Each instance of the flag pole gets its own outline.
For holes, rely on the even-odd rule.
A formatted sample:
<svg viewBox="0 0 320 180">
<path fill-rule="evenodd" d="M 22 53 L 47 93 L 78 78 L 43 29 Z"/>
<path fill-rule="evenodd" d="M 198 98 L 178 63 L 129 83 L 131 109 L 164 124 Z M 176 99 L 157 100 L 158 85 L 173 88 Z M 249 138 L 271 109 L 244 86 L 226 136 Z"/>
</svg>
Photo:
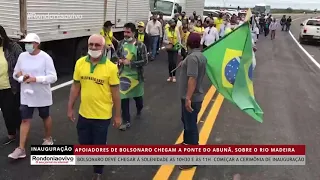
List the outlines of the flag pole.
<svg viewBox="0 0 320 180">
<path fill-rule="evenodd" d="M 245 16 L 245 21 L 249 21 L 252 16 L 252 12 L 250 8 L 247 10 L 246 18 Z"/>
</svg>

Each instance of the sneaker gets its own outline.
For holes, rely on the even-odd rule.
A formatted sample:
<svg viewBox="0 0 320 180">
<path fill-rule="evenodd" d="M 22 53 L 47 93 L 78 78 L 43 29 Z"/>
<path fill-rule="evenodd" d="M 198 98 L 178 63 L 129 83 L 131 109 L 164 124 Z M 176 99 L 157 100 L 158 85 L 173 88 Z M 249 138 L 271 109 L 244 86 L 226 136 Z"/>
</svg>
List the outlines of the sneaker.
<svg viewBox="0 0 320 180">
<path fill-rule="evenodd" d="M 176 78 L 174 77 L 172 80 L 172 82 L 176 83 L 174 82 L 176 82 Z"/>
<path fill-rule="evenodd" d="M 92 180 L 101 180 L 101 174 L 99 174 L 95 173 L 92 178 Z"/>
<path fill-rule="evenodd" d="M 43 139 L 43 141 L 42 145 L 53 145 L 54 144 L 51 136 L 49 139 Z"/>
<path fill-rule="evenodd" d="M 179 166 L 180 171 L 181 170 L 185 170 L 192 169 L 194 167 L 196 167 L 196 165 L 183 165 Z"/>
<path fill-rule="evenodd" d="M 128 121 L 126 124 L 122 124 L 119 128 L 119 130 L 125 131 L 126 129 L 131 127 L 131 125 Z"/>
<path fill-rule="evenodd" d="M 26 157 L 26 153 L 25 150 L 24 150 L 20 148 L 16 148 L 12 153 L 8 155 L 8 157 L 14 159 L 25 158 Z"/>
<path fill-rule="evenodd" d="M 2 140 L 1 141 L 2 146 L 3 145 L 7 145 L 15 141 L 16 140 L 15 136 L 14 138 L 10 138 L 7 136 Z"/>
<path fill-rule="evenodd" d="M 172 80 L 172 78 L 170 76 L 167 80 L 167 82 L 171 82 Z"/>
</svg>

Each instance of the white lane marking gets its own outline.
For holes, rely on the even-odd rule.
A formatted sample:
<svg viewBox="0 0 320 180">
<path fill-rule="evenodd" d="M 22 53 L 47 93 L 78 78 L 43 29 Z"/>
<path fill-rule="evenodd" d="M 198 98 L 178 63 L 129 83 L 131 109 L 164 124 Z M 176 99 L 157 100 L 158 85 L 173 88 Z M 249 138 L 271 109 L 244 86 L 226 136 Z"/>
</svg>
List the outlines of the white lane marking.
<svg viewBox="0 0 320 180">
<path fill-rule="evenodd" d="M 297 45 L 305 54 L 320 70 L 320 64 L 315 60 L 311 54 L 307 52 L 307 49 L 306 51 L 300 43 L 299 43 L 291 32 L 290 30 L 289 33 L 292 38 Z M 302 18 L 298 18 L 291 20 L 294 21 L 295 21 L 299 19 L 306 18 L 304 17 L 300 17 Z"/>
<path fill-rule="evenodd" d="M 61 84 L 59 84 L 51 88 L 51 91 L 54 91 L 61 88 L 71 85 L 73 82 L 73 80 L 71 80 L 66 82 L 65 82 Z"/>
<path fill-rule="evenodd" d="M 51 90 L 52 91 L 54 91 L 61 88 L 71 85 L 73 82 L 73 80 L 72 80 L 65 82 L 52 87 Z M 1 107 L 0 110 L 1 112 Z"/>
</svg>

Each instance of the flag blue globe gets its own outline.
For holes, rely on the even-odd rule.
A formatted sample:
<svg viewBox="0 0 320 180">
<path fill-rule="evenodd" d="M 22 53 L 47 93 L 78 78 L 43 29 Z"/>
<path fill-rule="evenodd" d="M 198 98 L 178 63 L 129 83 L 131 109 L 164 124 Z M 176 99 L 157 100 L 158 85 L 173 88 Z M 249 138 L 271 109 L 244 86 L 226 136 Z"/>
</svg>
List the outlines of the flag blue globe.
<svg viewBox="0 0 320 180">
<path fill-rule="evenodd" d="M 234 85 L 235 79 L 236 79 L 236 75 L 238 71 L 240 63 L 240 57 L 236 57 L 232 59 L 227 63 L 227 65 L 225 67 L 225 77 L 230 84 Z"/>
<path fill-rule="evenodd" d="M 123 91 L 127 91 L 131 86 L 131 82 L 129 78 L 125 77 L 121 77 L 120 80 L 120 90 Z"/>
</svg>

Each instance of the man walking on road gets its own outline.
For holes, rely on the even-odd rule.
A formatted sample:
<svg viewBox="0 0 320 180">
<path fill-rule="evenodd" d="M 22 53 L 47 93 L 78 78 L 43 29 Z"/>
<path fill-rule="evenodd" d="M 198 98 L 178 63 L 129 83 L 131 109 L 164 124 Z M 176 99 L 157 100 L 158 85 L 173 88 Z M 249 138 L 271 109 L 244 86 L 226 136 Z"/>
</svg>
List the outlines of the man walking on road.
<svg viewBox="0 0 320 180">
<path fill-rule="evenodd" d="M 182 144 L 187 145 L 198 145 L 199 138 L 199 134 L 197 126 L 197 118 L 201 108 L 202 102 L 204 98 L 204 93 L 202 85 L 203 79 L 205 75 L 206 71 L 206 66 L 207 60 L 201 52 L 200 47 L 201 36 L 196 33 L 191 33 L 188 38 L 187 45 L 189 49 L 188 56 L 182 61 L 181 65 L 180 80 L 179 84 L 180 92 L 181 103 L 182 115 L 181 119 L 183 123 L 184 127 L 184 135 Z M 180 170 L 189 169 L 195 166 L 186 165 L 188 166 L 179 166 Z"/>
<path fill-rule="evenodd" d="M 81 100 L 77 125 L 78 140 L 81 145 L 104 145 L 107 141 L 108 128 L 111 121 L 113 105 L 115 106 L 115 114 L 113 118 L 113 125 L 117 128 L 120 126 L 121 120 L 119 85 L 118 70 L 117 66 L 109 60 L 107 58 L 103 53 L 105 41 L 102 35 L 91 35 L 88 41 L 88 55 L 79 59 L 76 63 L 73 77 L 74 81 L 71 87 L 68 105 L 68 117 L 73 123 L 75 120 L 73 109 L 75 102 L 80 94 Z M 103 166 L 94 166 L 94 175 L 93 180 L 100 180 L 103 172 Z"/>
<path fill-rule="evenodd" d="M 106 52 L 108 58 L 111 58 L 112 54 L 115 50 L 115 48 L 113 44 L 113 41 L 119 42 L 118 41 L 113 35 L 112 26 L 114 26 L 114 24 L 110 21 L 106 21 L 104 24 L 103 28 L 100 32 L 101 35 L 105 38 Z"/>
<path fill-rule="evenodd" d="M 118 63 L 120 64 L 120 87 L 121 103 L 122 117 L 123 121 L 121 126 L 119 129 L 124 131 L 131 126 L 130 107 L 130 99 L 133 98 L 136 103 L 137 113 L 137 117 L 140 117 L 143 106 L 144 84 L 143 69 L 144 65 L 148 62 L 148 58 L 147 51 L 145 44 L 140 42 L 135 39 L 136 26 L 132 23 L 127 23 L 124 27 L 124 40 L 120 41 L 118 51 L 117 49 L 116 55 L 118 59 Z"/>
<path fill-rule="evenodd" d="M 151 59 L 151 61 L 155 60 L 159 45 L 160 38 L 162 38 L 163 32 L 162 33 L 163 28 L 161 23 L 160 22 L 157 18 L 157 14 L 155 13 L 153 13 L 152 21 L 151 19 L 147 24 L 146 28 L 146 32 L 149 36 L 150 41 Z"/>
<path fill-rule="evenodd" d="M 281 17 L 280 23 L 282 27 L 282 31 L 284 31 L 286 26 L 287 18 L 286 20 L 286 15 L 283 15 L 282 19 Z"/>
<path fill-rule="evenodd" d="M 290 29 L 290 28 L 292 21 L 291 16 L 289 16 L 286 22 L 286 31 L 289 31 Z"/>
<path fill-rule="evenodd" d="M 44 141 L 42 145 L 53 145 L 53 140 L 51 136 L 52 124 L 52 120 L 50 114 L 49 108 L 53 103 L 52 97 L 52 93 L 49 85 L 57 81 L 57 75 L 52 58 L 48 54 L 43 51 L 39 49 L 40 39 L 38 35 L 33 33 L 30 33 L 21 41 L 25 43 L 25 48 L 27 52 L 21 53 L 14 69 L 13 78 L 17 80 L 21 85 L 21 105 L 20 107 L 22 122 L 20 126 L 20 140 L 19 147 L 14 150 L 8 157 L 13 159 L 24 158 L 26 157 L 25 146 L 28 135 L 30 129 L 31 121 L 33 117 L 34 109 L 37 108 L 39 112 L 39 115 L 43 120 L 45 128 L 45 136 Z"/>
<path fill-rule="evenodd" d="M 274 18 L 269 27 L 271 31 L 271 40 L 275 39 L 276 30 L 278 26 L 278 23 L 277 23 L 275 18 Z"/>
<path fill-rule="evenodd" d="M 203 49 L 204 49 L 214 43 L 214 42 L 219 40 L 219 34 L 218 30 L 214 27 L 214 20 L 212 20 L 210 19 L 209 23 L 209 27 L 206 28 L 204 32 L 200 43 L 201 43 L 202 46 L 203 44 Z"/>
</svg>

